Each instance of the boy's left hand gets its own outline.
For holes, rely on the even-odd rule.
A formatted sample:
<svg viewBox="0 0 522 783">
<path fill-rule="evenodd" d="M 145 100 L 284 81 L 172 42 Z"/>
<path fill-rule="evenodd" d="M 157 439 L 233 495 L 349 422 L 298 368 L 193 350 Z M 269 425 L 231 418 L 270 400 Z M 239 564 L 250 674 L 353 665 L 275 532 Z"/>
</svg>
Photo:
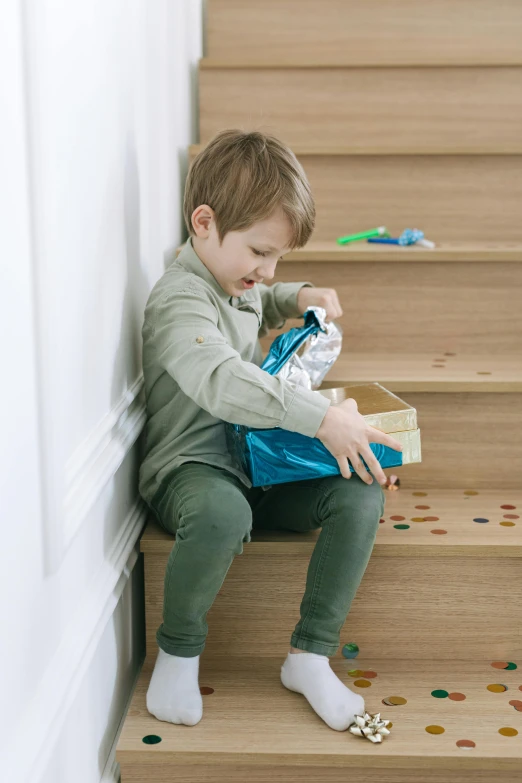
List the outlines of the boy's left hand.
<svg viewBox="0 0 522 783">
<path fill-rule="evenodd" d="M 309 306 L 318 306 L 326 309 L 326 321 L 329 322 L 337 318 L 341 317 L 343 313 L 336 290 L 331 288 L 305 287 L 299 290 L 297 298 L 297 307 L 302 315 Z"/>
</svg>

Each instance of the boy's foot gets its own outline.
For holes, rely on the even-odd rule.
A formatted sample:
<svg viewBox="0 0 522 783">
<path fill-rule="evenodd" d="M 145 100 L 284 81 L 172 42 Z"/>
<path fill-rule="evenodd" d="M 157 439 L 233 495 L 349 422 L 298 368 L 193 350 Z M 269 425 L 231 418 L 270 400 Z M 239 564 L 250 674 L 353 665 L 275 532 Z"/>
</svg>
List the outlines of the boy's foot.
<svg viewBox="0 0 522 783">
<path fill-rule="evenodd" d="M 281 668 L 281 680 L 284 686 L 290 690 L 303 694 L 317 714 L 332 728 L 339 731 L 347 729 L 355 720 L 354 715 L 364 715 L 365 705 L 363 697 L 353 692 L 345 685 L 340 680 L 331 668 L 328 657 L 313 653 L 304 653 L 300 654 L 288 653 L 287 657 Z"/>
<path fill-rule="evenodd" d="M 158 719 L 178 724 L 195 725 L 201 720 L 203 711 L 202 699 L 198 680 L 200 656 L 190 657 L 184 657 L 166 654 L 160 647 L 146 697 L 147 710 Z"/>
</svg>

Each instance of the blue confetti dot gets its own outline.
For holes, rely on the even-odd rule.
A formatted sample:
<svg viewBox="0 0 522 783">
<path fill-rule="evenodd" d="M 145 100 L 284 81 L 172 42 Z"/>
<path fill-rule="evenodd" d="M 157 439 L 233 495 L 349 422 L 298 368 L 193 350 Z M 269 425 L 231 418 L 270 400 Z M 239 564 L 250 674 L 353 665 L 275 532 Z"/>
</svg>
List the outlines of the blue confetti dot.
<svg viewBox="0 0 522 783">
<path fill-rule="evenodd" d="M 489 521 L 488 519 L 484 518 L 475 518 L 473 521 L 477 523 L 488 523 Z"/>
</svg>

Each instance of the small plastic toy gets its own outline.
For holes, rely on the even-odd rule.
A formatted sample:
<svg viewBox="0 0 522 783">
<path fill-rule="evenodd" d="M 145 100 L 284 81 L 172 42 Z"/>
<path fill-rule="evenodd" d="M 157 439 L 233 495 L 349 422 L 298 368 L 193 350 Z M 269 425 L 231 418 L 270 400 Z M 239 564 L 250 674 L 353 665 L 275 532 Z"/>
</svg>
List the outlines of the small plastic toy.
<svg viewBox="0 0 522 783">
<path fill-rule="evenodd" d="M 431 248 L 435 248 L 435 243 L 424 238 L 424 233 L 417 229 L 407 229 L 402 232 L 401 236 L 397 238 L 387 237 L 369 237 L 367 241 L 371 243 L 390 244 L 405 246 L 407 245 L 418 244 L 425 247 Z"/>
<path fill-rule="evenodd" d="M 380 227 L 363 232 L 345 236 L 337 238 L 337 243 L 342 245 L 346 244 L 350 242 L 381 236 L 382 237 L 388 237 L 390 236 L 385 226 L 380 226 Z"/>
</svg>

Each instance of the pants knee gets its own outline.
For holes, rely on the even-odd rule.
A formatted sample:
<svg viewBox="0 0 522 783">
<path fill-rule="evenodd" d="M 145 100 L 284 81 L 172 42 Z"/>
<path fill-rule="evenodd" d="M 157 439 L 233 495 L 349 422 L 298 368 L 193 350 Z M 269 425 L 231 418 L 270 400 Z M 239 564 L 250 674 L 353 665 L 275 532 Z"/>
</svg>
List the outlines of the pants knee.
<svg viewBox="0 0 522 783">
<path fill-rule="evenodd" d="M 198 508 L 199 526 L 202 535 L 209 546 L 235 550 L 240 542 L 249 542 L 252 525 L 252 513 L 250 505 L 246 499 L 238 496 L 237 492 L 229 491 L 225 487 L 218 497 L 211 495 L 203 495 Z"/>
<path fill-rule="evenodd" d="M 375 479 L 371 485 L 367 485 L 357 476 L 352 476 L 351 480 L 342 479 L 343 483 L 339 483 L 335 489 L 335 503 L 339 514 L 355 517 L 367 526 L 372 526 L 377 529 L 384 511 L 385 497 L 381 486 Z"/>
</svg>

